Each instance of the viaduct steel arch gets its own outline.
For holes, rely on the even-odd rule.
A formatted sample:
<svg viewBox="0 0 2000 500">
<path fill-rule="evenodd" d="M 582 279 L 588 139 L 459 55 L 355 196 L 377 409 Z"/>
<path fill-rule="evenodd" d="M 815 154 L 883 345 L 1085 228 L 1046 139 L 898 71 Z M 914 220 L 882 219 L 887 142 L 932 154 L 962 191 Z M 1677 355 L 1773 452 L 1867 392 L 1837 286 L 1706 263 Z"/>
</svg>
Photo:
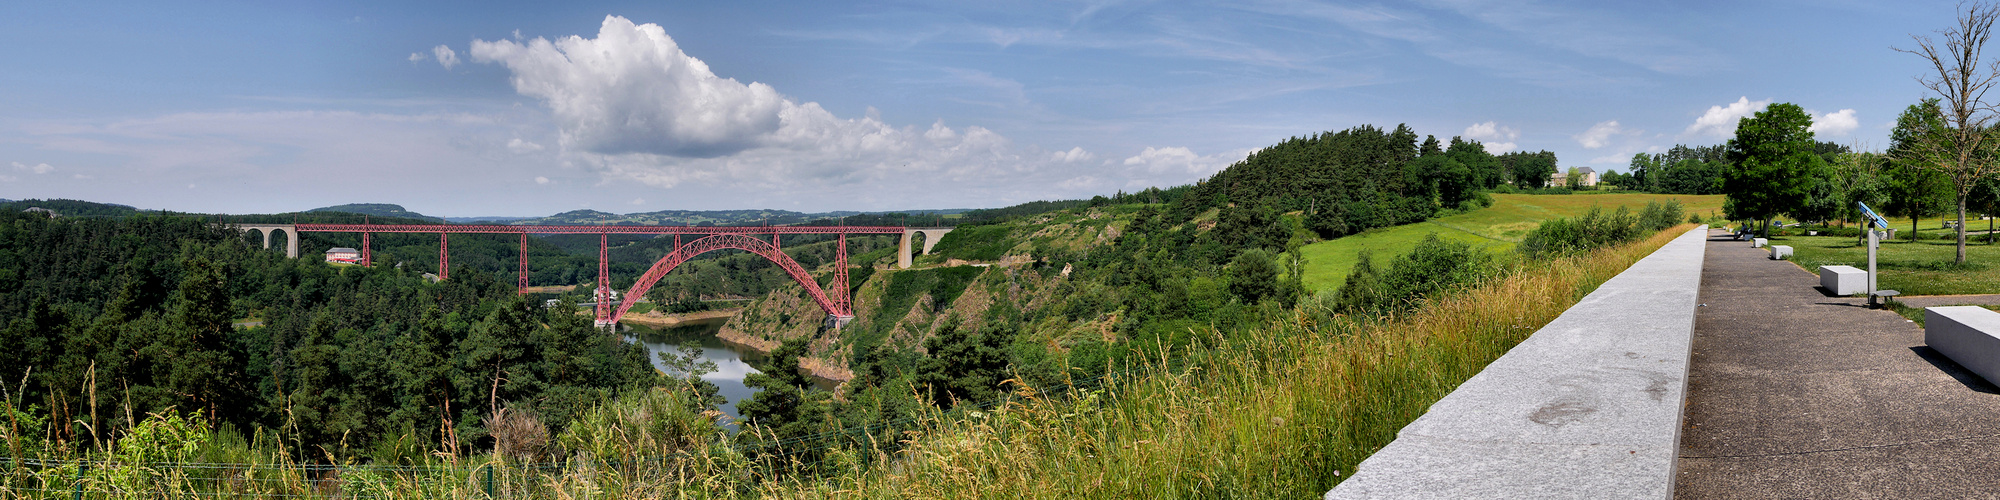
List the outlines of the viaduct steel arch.
<svg viewBox="0 0 2000 500">
<path fill-rule="evenodd" d="M 817 304 L 839 325 L 852 318 L 851 299 L 848 295 L 846 234 L 903 234 L 903 247 L 908 247 L 908 228 L 896 226 L 769 226 L 735 227 L 546 225 L 448 225 L 300 224 L 286 225 L 238 225 L 240 229 L 262 231 L 267 235 L 273 230 L 283 230 L 295 235 L 299 232 L 358 232 L 363 234 L 362 265 L 372 265 L 370 238 L 371 233 L 438 233 L 440 238 L 439 279 L 448 279 L 448 235 L 454 233 L 497 234 L 521 234 L 519 287 L 524 294 L 527 286 L 526 237 L 530 234 L 600 234 L 599 273 L 595 304 L 597 325 L 604 326 L 614 324 L 665 275 L 697 255 L 717 250 L 734 249 L 751 252 L 777 264 L 809 293 Z M 608 234 L 674 234 L 674 250 L 661 258 L 637 281 L 615 309 L 611 306 L 608 252 Z M 838 234 L 834 274 L 827 287 L 821 287 L 808 271 L 780 249 L 780 237 L 785 234 Z M 693 241 L 682 243 L 680 235 L 701 235 Z M 927 236 L 926 252 L 934 239 Z M 770 235 L 768 241 L 752 235 Z M 296 257 L 296 248 L 287 254 Z M 297 238 L 290 238 L 295 246 Z"/>
</svg>

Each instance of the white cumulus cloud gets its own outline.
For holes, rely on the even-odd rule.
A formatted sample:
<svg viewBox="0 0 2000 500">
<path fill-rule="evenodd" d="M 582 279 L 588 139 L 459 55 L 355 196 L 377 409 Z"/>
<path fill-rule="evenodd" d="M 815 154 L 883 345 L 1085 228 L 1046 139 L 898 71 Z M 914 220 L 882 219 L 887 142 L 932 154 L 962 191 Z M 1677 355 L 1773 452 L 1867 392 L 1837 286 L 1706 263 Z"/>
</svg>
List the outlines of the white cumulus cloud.
<svg viewBox="0 0 2000 500">
<path fill-rule="evenodd" d="M 540 185 L 546 185 L 552 182 L 551 180 L 544 176 L 538 176 L 534 178 L 535 182 Z"/>
<path fill-rule="evenodd" d="M 1817 135 L 1830 136 L 1842 136 L 1860 127 L 1854 109 L 1842 109 L 1836 112 L 1815 115 L 1811 126 L 1809 130 Z"/>
<path fill-rule="evenodd" d="M 1681 134 L 1683 138 L 1702 137 L 1718 139 L 1726 139 L 1733 136 L 1740 120 L 1763 110 L 1774 101 L 1768 99 L 1759 101 L 1749 101 L 1746 96 L 1731 104 L 1712 106 Z"/>
<path fill-rule="evenodd" d="M 422 61 L 427 59 L 428 57 L 420 53 L 414 52 L 408 56 L 407 60 L 413 63 Z"/>
<path fill-rule="evenodd" d="M 1509 152 L 1514 150 L 1518 147 L 1514 140 L 1518 138 L 1519 130 L 1509 127 L 1499 126 L 1494 120 L 1482 123 L 1476 123 L 1466 128 L 1462 134 L 1465 138 L 1481 142 L 1489 153 L 1498 154 Z"/>
<path fill-rule="evenodd" d="M 704 62 L 687 54 L 656 24 L 637 25 L 621 17 L 608 16 L 595 39 L 570 36 L 552 41 L 540 37 L 524 42 L 473 40 L 470 55 L 474 61 L 502 64 L 513 72 L 512 84 L 519 93 L 542 100 L 550 108 L 562 132 L 561 142 L 565 148 L 604 154 L 640 153 L 700 158 L 724 156 L 774 141 L 787 117 L 810 121 L 810 111 L 790 102 L 768 85 L 754 82 L 746 84 L 715 75 Z"/>
<path fill-rule="evenodd" d="M 1581 134 L 1572 137 L 1586 149 L 1597 149 L 1609 145 L 1612 137 L 1626 133 L 1615 119 L 1595 124 Z"/>
<path fill-rule="evenodd" d="M 454 50 L 445 45 L 438 45 L 431 50 L 439 63 L 447 70 L 453 69 L 459 62 L 457 54 Z"/>
</svg>

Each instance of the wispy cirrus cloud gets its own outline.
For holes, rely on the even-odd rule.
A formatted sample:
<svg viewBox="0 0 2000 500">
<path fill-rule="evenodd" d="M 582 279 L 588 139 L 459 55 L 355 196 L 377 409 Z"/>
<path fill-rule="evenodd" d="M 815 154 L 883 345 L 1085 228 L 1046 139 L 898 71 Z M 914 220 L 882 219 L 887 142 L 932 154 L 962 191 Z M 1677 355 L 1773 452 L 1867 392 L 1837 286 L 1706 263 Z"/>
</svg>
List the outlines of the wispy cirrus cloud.
<svg viewBox="0 0 2000 500">
<path fill-rule="evenodd" d="M 1598 149 L 1610 145 L 1612 138 L 1627 133 L 1616 119 L 1595 124 L 1583 132 L 1572 137 L 1578 144 L 1587 149 Z"/>
<path fill-rule="evenodd" d="M 491 175 L 526 175 L 551 168 L 547 159 L 508 153 L 507 139 L 537 132 L 519 123 L 536 121 L 531 114 L 427 113 L 400 114 L 333 110 L 177 113 L 137 118 L 28 122 L 20 127 L 18 140 L 55 155 L 92 159 L 88 164 L 41 170 L 72 172 L 67 178 L 38 180 L 37 189 L 50 193 L 75 193 L 77 189 L 103 200 L 145 200 L 159 184 L 192 183 L 196 189 L 227 188 L 175 208 L 181 210 L 244 211 L 231 203 L 290 210 L 351 202 L 362 193 L 419 201 L 439 186 L 478 191 Z"/>
</svg>

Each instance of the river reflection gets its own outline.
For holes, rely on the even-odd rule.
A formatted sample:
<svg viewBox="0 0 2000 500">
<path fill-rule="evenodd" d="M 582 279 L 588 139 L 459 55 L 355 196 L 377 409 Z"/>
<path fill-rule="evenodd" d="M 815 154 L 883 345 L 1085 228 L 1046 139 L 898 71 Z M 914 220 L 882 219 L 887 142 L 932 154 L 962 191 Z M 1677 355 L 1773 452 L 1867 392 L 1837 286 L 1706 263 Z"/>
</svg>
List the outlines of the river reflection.
<svg viewBox="0 0 2000 500">
<path fill-rule="evenodd" d="M 753 396 L 758 390 L 744 385 L 743 380 L 748 374 L 759 373 L 749 362 L 760 362 L 766 357 L 750 348 L 730 344 L 718 338 L 717 334 L 729 318 L 725 317 L 686 322 L 674 327 L 657 327 L 626 323 L 627 330 L 623 333 L 626 340 L 639 342 L 645 346 L 655 368 L 664 370 L 664 364 L 659 357 L 660 353 L 678 353 L 678 347 L 689 340 L 701 345 L 703 358 L 715 364 L 716 371 L 703 375 L 703 379 L 718 386 L 726 402 L 719 408 L 733 419 L 741 419 L 735 405 Z"/>
</svg>

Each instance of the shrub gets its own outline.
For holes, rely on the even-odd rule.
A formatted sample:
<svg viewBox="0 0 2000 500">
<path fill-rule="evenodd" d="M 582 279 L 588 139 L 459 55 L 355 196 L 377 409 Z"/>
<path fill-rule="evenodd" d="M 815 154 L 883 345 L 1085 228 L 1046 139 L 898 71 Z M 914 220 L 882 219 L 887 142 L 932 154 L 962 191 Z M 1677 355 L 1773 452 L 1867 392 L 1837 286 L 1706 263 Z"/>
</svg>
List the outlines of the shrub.
<svg viewBox="0 0 2000 500">
<path fill-rule="evenodd" d="M 548 429 L 534 413 L 513 408 L 502 408 L 492 415 L 487 416 L 481 421 L 495 440 L 494 449 L 495 454 L 502 455 L 524 463 L 534 462 L 546 453 L 550 440 Z"/>
<path fill-rule="evenodd" d="M 1648 232 L 1663 230 L 1679 224 L 1683 213 L 1682 204 L 1676 200 L 1669 200 L 1664 202 L 1650 201 L 1641 212 L 1638 219 L 1638 226 Z"/>
<path fill-rule="evenodd" d="M 1334 311 L 1353 314 L 1373 309 L 1380 295 L 1380 281 L 1379 274 L 1372 263 L 1372 252 L 1363 249 L 1358 255 L 1358 261 L 1346 278 L 1342 286 L 1328 299 L 1323 299 Z"/>
<path fill-rule="evenodd" d="M 1228 267 L 1230 279 L 1229 290 L 1247 303 L 1255 303 L 1265 298 L 1277 296 L 1280 284 L 1279 267 L 1272 255 L 1263 249 L 1255 248 L 1240 253 Z"/>
<path fill-rule="evenodd" d="M 1394 314 L 1413 309 L 1430 297 L 1476 283 L 1494 274 L 1495 270 L 1491 257 L 1465 244 L 1444 241 L 1435 234 L 1431 234 L 1414 246 L 1410 253 L 1395 258 L 1385 271 L 1378 272 L 1372 264 L 1369 256 L 1364 253 L 1347 280 L 1331 300 L 1338 311 L 1351 314 L 1359 313 Z"/>
<path fill-rule="evenodd" d="M 1431 234 L 1412 248 L 1411 252 L 1394 260 L 1382 279 L 1383 298 L 1393 307 L 1413 307 L 1427 296 L 1476 283 L 1492 273 L 1491 256 L 1472 248 L 1469 244 L 1444 241 L 1435 234 Z"/>
<path fill-rule="evenodd" d="M 1542 258 L 1557 255 L 1574 253 L 1636 240 L 1642 232 L 1652 232 L 1658 229 L 1641 228 L 1640 218 L 1633 215 L 1623 206 L 1616 211 L 1607 215 L 1596 207 L 1577 219 L 1562 218 L 1545 221 L 1525 237 L 1517 247 L 1518 252 L 1530 258 Z M 1661 212 L 1655 217 L 1665 217 L 1670 214 L 1672 220 L 1679 220 L 1678 207 L 1672 209 L 1662 208 L 1655 209 L 1649 205 L 1649 209 Z"/>
</svg>

